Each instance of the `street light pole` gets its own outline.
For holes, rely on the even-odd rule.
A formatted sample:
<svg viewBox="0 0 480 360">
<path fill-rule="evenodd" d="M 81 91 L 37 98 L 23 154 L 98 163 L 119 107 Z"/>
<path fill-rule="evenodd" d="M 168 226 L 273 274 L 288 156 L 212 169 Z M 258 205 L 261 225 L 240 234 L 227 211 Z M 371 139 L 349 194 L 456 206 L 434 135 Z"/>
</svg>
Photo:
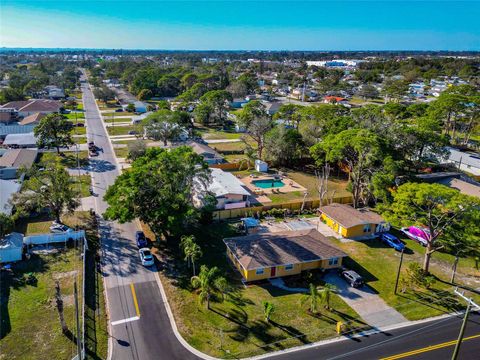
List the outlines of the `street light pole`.
<svg viewBox="0 0 480 360">
<path fill-rule="evenodd" d="M 400 260 L 397 272 L 395 286 L 394 293 L 396 296 L 397 292 L 400 275 L 403 260 L 404 250 L 405 249 L 402 249 L 401 254 Z"/>
</svg>

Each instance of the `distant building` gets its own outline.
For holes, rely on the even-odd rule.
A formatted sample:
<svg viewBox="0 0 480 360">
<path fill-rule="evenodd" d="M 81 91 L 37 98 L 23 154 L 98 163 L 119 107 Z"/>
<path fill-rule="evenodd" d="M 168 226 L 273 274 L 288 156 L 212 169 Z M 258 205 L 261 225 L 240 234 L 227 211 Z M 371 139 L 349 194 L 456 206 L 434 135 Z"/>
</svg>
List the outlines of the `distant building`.
<svg viewBox="0 0 480 360">
<path fill-rule="evenodd" d="M 194 152 L 202 156 L 205 162 L 210 165 L 217 164 L 225 163 L 225 160 L 222 155 L 221 155 L 215 150 L 207 145 L 192 141 L 187 145 L 191 146 Z"/>
<path fill-rule="evenodd" d="M 30 169 L 35 161 L 38 153 L 38 149 L 8 149 L 0 158 L 0 179 L 14 179 L 18 177 L 18 170 L 21 168 Z"/>
<path fill-rule="evenodd" d="M 11 180 L 6 180 L 0 179 L 0 213 L 6 214 L 8 216 L 12 214 L 12 205 L 9 203 L 15 193 L 19 192 L 21 187 L 21 183 L 17 181 Z"/>
<path fill-rule="evenodd" d="M 451 147 L 447 147 L 448 154 L 446 158 L 440 159 L 439 158 L 440 162 L 453 164 L 458 169 L 472 174 L 476 176 L 480 176 L 480 154 L 475 152 L 467 151 L 463 151 Z"/>
<path fill-rule="evenodd" d="M 6 107 L 0 106 L 0 124 L 7 124 L 18 120 L 18 110 L 12 107 Z"/>
<path fill-rule="evenodd" d="M 44 99 L 32 99 L 30 100 L 20 101 L 16 101 L 10 102 L 0 107 L 0 109 L 15 109 L 18 113 L 18 117 L 26 117 L 33 114 L 38 113 L 44 114 L 57 113 L 62 109 L 62 103 L 58 101 L 54 100 Z"/>
<path fill-rule="evenodd" d="M 22 119 L 19 123 L 21 125 L 26 125 L 35 124 L 35 125 L 39 123 L 42 118 L 46 116 L 45 114 L 39 113 L 35 113 L 33 114 L 28 116 Z"/>
<path fill-rule="evenodd" d="M 438 172 L 440 173 L 422 174 L 416 176 L 423 181 L 430 183 L 436 183 L 444 185 L 458 190 L 463 194 L 480 198 L 480 183 L 473 180 L 464 174 L 455 172 Z"/>
<path fill-rule="evenodd" d="M 45 92 L 46 90 L 47 95 L 46 95 L 48 99 L 58 100 L 63 99 L 65 98 L 65 94 L 64 90 L 56 86 L 52 85 L 49 85 L 45 87 Z"/>
<path fill-rule="evenodd" d="M 32 148 L 37 147 L 36 142 L 37 144 L 37 140 L 33 132 L 29 132 L 31 133 L 17 134 L 8 134 L 5 138 L 3 145 L 10 147 L 28 148 Z"/>
<path fill-rule="evenodd" d="M 0 263 L 7 263 L 14 262 L 22 260 L 23 248 L 23 234 L 14 232 L 12 232 L 4 237 L 3 239 L 0 239 Z"/>
</svg>

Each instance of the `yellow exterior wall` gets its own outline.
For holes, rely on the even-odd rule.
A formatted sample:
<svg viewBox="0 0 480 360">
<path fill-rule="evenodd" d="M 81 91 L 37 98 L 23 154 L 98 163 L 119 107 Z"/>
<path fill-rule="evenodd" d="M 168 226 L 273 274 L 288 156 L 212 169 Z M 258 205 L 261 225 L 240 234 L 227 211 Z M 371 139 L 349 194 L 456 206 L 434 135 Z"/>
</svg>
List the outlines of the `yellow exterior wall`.
<svg viewBox="0 0 480 360">
<path fill-rule="evenodd" d="M 358 237 L 374 234 L 377 224 L 370 224 L 370 228 L 371 228 L 370 232 L 363 232 L 364 225 L 359 225 L 347 228 L 344 227 L 339 224 L 333 219 L 329 217 L 325 214 L 321 214 L 321 220 L 325 223 L 337 233 L 340 233 L 344 237 L 349 238 Z"/>
<path fill-rule="evenodd" d="M 301 263 L 293 264 L 293 268 L 290 270 L 286 270 L 284 265 L 276 266 L 275 277 L 280 277 L 298 274 L 302 272 L 302 271 L 320 268 L 328 269 L 333 268 L 340 267 L 342 263 L 342 258 L 338 258 L 338 264 L 330 266 L 329 264 L 329 260 L 323 260 Z M 267 279 L 271 278 L 271 267 L 264 268 L 263 274 L 256 274 L 256 269 L 250 270 L 244 270 L 243 268 L 237 261 L 229 249 L 227 247 L 227 254 L 238 270 L 242 275 L 246 281 L 254 281 Z"/>
</svg>

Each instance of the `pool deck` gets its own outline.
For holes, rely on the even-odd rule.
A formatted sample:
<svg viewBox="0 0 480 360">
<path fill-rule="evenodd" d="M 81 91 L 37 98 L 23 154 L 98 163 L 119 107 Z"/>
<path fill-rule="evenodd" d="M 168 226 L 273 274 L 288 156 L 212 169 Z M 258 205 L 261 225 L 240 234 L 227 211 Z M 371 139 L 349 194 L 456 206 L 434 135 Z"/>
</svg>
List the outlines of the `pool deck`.
<svg viewBox="0 0 480 360">
<path fill-rule="evenodd" d="M 261 188 L 256 186 L 252 181 L 265 180 L 270 180 L 274 178 L 270 175 L 263 176 L 253 177 L 248 176 L 240 179 L 254 195 L 264 195 L 278 193 L 278 194 L 291 192 L 296 191 L 305 191 L 308 190 L 294 181 L 286 177 L 281 177 L 281 181 L 285 184 L 283 187 L 273 188 Z"/>
</svg>

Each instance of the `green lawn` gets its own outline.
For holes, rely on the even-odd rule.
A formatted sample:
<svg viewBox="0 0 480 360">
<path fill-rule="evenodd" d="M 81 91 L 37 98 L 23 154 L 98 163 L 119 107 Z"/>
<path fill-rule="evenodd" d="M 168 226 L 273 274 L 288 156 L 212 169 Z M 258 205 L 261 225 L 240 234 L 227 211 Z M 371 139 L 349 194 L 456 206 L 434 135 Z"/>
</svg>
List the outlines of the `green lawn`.
<svg viewBox="0 0 480 360">
<path fill-rule="evenodd" d="M 114 118 L 108 117 L 110 118 L 103 118 L 104 122 L 109 123 L 113 123 L 113 122 L 117 123 L 124 122 L 128 122 L 130 123 L 132 119 L 131 117 L 127 118 L 120 118 L 116 117 Z"/>
<path fill-rule="evenodd" d="M 75 121 L 76 117 L 79 121 L 81 119 L 85 119 L 85 114 L 82 112 L 76 112 L 78 113 L 74 113 L 64 114 L 64 116 L 68 119 Z"/>
<path fill-rule="evenodd" d="M 209 310 L 203 305 L 199 304 L 198 296 L 189 285 L 190 271 L 183 260 L 177 258 L 174 266 L 160 274 L 180 332 L 185 339 L 193 346 L 209 355 L 227 358 L 245 357 L 305 344 L 336 336 L 335 329 L 337 321 L 341 320 L 353 326 L 365 326 L 358 320 L 358 315 L 345 304 L 341 299 L 334 295 L 330 311 L 321 308 L 321 315 L 313 316 L 307 312 L 307 305 L 302 306 L 300 302 L 302 294 L 286 292 L 273 287 L 266 282 L 245 287 L 240 283 L 238 274 L 232 268 L 225 258 L 225 247 L 222 241 L 223 237 L 236 235 L 231 224 L 213 224 L 200 228 L 195 235 L 205 255 L 197 263 L 220 267 L 220 273 L 226 277 L 234 290 L 221 302 L 220 298 L 214 299 Z M 276 308 L 270 323 L 266 322 L 263 315 L 262 301 L 271 301 Z M 318 285 L 322 284 L 319 274 L 314 272 L 311 281 Z M 178 246 L 171 244 L 170 248 L 177 252 Z"/>
<path fill-rule="evenodd" d="M 76 189 L 79 189 L 80 193 L 80 197 L 86 197 L 90 196 L 90 191 L 89 191 L 91 184 L 91 179 L 90 175 L 82 175 L 78 176 L 72 176 L 72 181 L 75 182 L 71 185 Z"/>
<path fill-rule="evenodd" d="M 220 143 L 210 144 L 209 146 L 213 148 L 219 152 L 232 151 L 243 151 L 245 148 L 245 143 L 243 142 L 229 142 L 227 143 Z"/>
<path fill-rule="evenodd" d="M 122 147 L 124 148 L 115 148 L 114 150 L 116 157 L 122 158 L 126 158 L 128 155 L 128 148 L 126 147 Z"/>
<path fill-rule="evenodd" d="M 83 144 L 87 143 L 87 137 L 85 136 L 81 137 L 74 137 L 73 140 L 76 144 Z"/>
<path fill-rule="evenodd" d="M 205 139 L 240 139 L 242 135 L 241 133 L 237 133 L 232 131 L 226 131 L 214 128 L 212 128 L 196 124 L 195 127 L 194 131 L 200 135 Z"/>
<path fill-rule="evenodd" d="M 47 153 L 40 153 L 38 161 L 41 167 L 42 162 L 59 158 L 61 162 L 61 164 L 67 167 L 72 168 L 77 167 L 77 154 L 74 152 L 63 152 L 64 156 L 60 156 L 55 152 L 49 152 Z M 88 151 L 78 151 L 78 155 L 80 162 L 80 166 L 84 166 L 88 164 Z"/>
<path fill-rule="evenodd" d="M 403 294 L 399 292 L 398 296 L 394 294 L 394 286 L 399 262 L 400 254 L 384 244 L 379 240 L 343 243 L 334 239 L 337 246 L 349 254 L 350 258 L 346 260 L 345 265 L 356 270 L 365 278 L 369 286 L 373 288 L 389 305 L 395 308 L 409 320 L 416 320 L 448 313 L 461 308 L 461 304 L 456 297 L 451 294 L 452 286 L 440 281 L 436 282 L 430 291 L 423 288 L 417 288 L 408 290 Z M 406 240 L 408 250 L 405 252 L 402 270 L 403 277 L 410 262 L 421 263 L 425 249 L 410 239 Z M 433 263 L 430 271 L 440 279 L 449 280 L 449 271 Z M 460 261 L 458 272 L 462 273 L 473 271 L 468 265 L 470 261 Z M 434 253 L 434 259 L 449 258 L 450 266 L 453 259 L 450 255 Z"/>
<path fill-rule="evenodd" d="M 85 135 L 87 131 L 86 127 L 73 127 L 71 131 L 72 135 Z"/>
<path fill-rule="evenodd" d="M 108 134 L 111 135 L 129 135 L 127 134 L 131 131 L 136 131 L 140 133 L 141 131 L 139 128 L 138 124 L 137 126 L 111 126 L 107 127 Z"/>
<path fill-rule="evenodd" d="M 54 298 L 55 290 L 55 281 L 59 281 L 64 304 L 64 313 L 68 328 L 71 332 L 75 332 L 73 285 L 75 278 L 81 297 L 82 285 L 82 260 L 81 255 L 77 250 L 60 248 L 60 252 L 47 255 L 33 255 L 30 259 L 15 263 L 13 276 L 6 272 L 0 272 L 0 285 L 2 298 L 0 304 L 2 319 L 0 330 L 0 358 L 4 359 L 47 360 L 56 359 L 60 360 L 73 358 L 76 351 L 76 344 L 62 333 Z M 99 315 L 95 329 L 97 345 L 93 352 L 93 358 L 106 358 L 106 349 L 107 343 L 105 309 L 102 292 L 100 292 L 97 311 Z M 24 233 L 31 234 L 42 231 L 51 224 L 51 219 L 47 221 L 45 217 L 36 219 L 24 219 L 17 224 L 17 231 L 29 230 Z M 66 217 L 62 220 L 69 226 L 79 225 L 83 227 L 88 226 L 89 216 L 87 212 L 80 212 L 73 216 Z M 36 278 L 36 283 L 26 284 L 24 280 L 29 272 Z M 98 280 L 99 291 L 103 289 L 101 276 Z"/>
</svg>

